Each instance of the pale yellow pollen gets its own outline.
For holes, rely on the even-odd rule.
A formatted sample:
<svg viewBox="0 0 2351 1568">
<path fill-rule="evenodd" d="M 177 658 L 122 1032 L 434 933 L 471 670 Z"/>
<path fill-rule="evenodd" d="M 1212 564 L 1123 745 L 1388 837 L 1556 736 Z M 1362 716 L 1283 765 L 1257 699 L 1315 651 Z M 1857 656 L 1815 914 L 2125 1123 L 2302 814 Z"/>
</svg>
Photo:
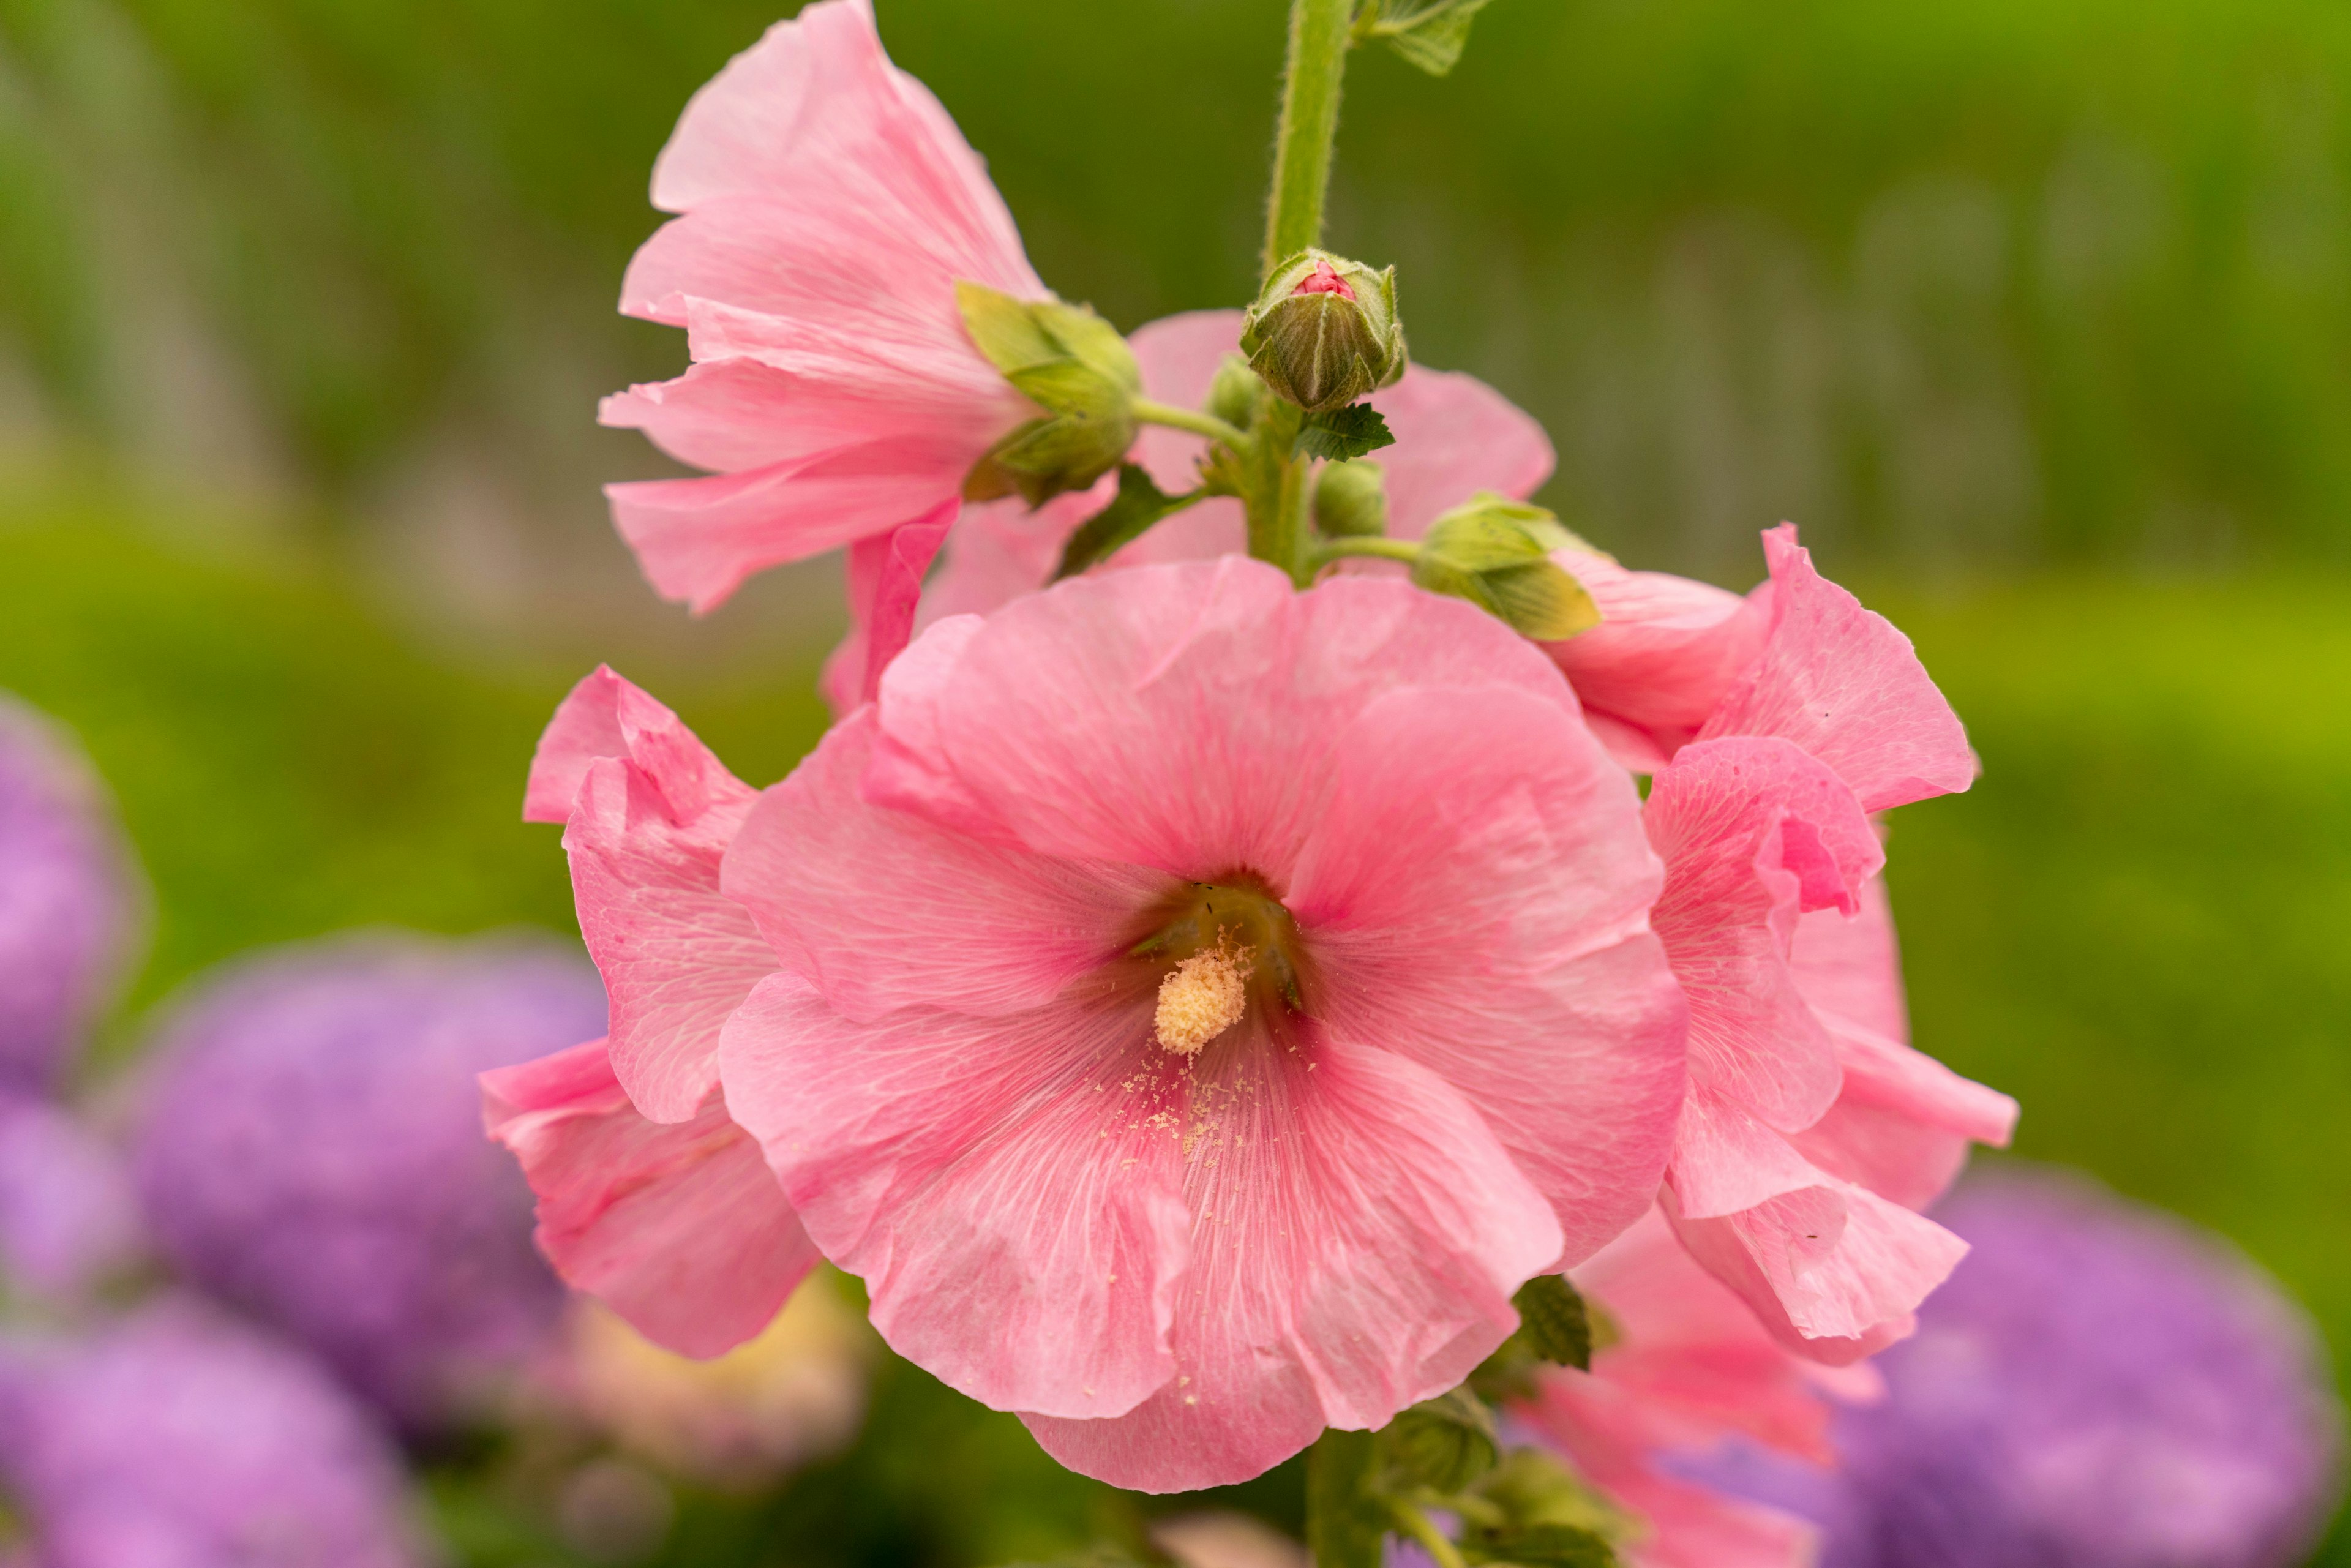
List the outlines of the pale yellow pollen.
<svg viewBox="0 0 2351 1568">
<path fill-rule="evenodd" d="M 1239 964 L 1220 936 L 1217 947 L 1186 957 L 1163 979 L 1158 995 L 1155 1017 L 1156 1039 L 1165 1049 L 1180 1055 L 1192 1056 L 1242 1019 L 1246 1009 L 1248 968 Z"/>
</svg>

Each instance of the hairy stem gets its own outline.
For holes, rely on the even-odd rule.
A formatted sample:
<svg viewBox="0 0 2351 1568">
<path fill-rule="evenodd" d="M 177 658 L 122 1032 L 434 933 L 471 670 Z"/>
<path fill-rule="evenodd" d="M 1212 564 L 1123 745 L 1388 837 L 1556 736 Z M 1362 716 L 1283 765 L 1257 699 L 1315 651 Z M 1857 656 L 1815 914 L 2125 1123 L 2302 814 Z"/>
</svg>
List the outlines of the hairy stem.
<svg viewBox="0 0 2351 1568">
<path fill-rule="evenodd" d="M 1416 559 L 1421 547 L 1415 542 L 1375 537 L 1353 537 L 1331 539 L 1319 543 L 1309 554 L 1309 567 L 1317 570 L 1337 559 L 1347 557 L 1364 557 L 1393 559 L 1409 563 Z"/>
<path fill-rule="evenodd" d="M 1443 1534 L 1419 1508 L 1401 1501 L 1391 1501 L 1390 1509 L 1399 1527 L 1423 1547 L 1439 1568 L 1467 1568 L 1456 1545 Z"/>
<path fill-rule="evenodd" d="M 1166 426 L 1196 434 L 1224 444 L 1238 451 L 1245 447 L 1249 439 L 1247 433 L 1208 413 L 1138 398 L 1132 401 L 1130 407 L 1135 418 L 1144 423 Z"/>
<path fill-rule="evenodd" d="M 1264 266 L 1268 273 L 1293 253 L 1320 242 L 1352 19 L 1353 0 L 1293 0 L 1282 104 L 1277 135 L 1274 177 L 1270 199 Z"/>
</svg>

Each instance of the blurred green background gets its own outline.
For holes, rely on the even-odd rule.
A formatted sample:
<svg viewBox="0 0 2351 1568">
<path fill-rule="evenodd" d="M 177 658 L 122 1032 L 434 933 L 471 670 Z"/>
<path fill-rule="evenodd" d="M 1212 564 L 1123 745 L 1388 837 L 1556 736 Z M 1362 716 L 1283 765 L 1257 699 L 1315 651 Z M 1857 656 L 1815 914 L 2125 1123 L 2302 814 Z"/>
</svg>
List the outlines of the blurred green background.
<svg viewBox="0 0 2351 1568">
<path fill-rule="evenodd" d="M 2351 1354 L 2351 12 L 2320 0 L 1494 0 L 1450 80 L 1366 56 L 1351 76 L 1332 242 L 1399 272 L 1417 357 L 1484 375 L 1543 419 L 1561 449 L 1549 501 L 1628 560 L 1749 585 L 1757 528 L 1792 517 L 1823 561 L 1913 632 L 1986 761 L 1975 792 L 1898 813 L 1892 871 L 1920 1044 L 2024 1101 L 2020 1145 L 2221 1228 L 2285 1281 Z M 777 778 L 820 732 L 813 662 L 839 622 L 822 571 L 786 574 L 702 623 L 654 603 L 604 525 L 597 482 L 664 470 L 634 437 L 592 428 L 593 396 L 682 364 L 678 336 L 611 314 L 622 266 L 655 221 L 643 198 L 651 161 L 686 96 L 778 14 L 772 0 L 0 0 L 0 683 L 76 726 L 115 789 L 157 891 L 153 952 L 101 1054 L 133 1049 L 138 1014 L 197 969 L 249 945 L 382 921 L 454 931 L 569 918 L 556 834 L 516 821 L 528 747 L 568 681 L 605 655 L 663 693 L 750 779 Z M 1169 309 L 1240 302 L 1250 286 L 1283 8 L 1278 0 L 878 0 L 884 37 L 986 152 L 1047 280 L 1130 327 Z M 1059 1473 L 1012 1425 L 894 1367 L 860 1448 L 773 1500 L 690 1506 L 663 1562 L 974 1563 L 1070 1545 L 1134 1506 Z M 563 1563 L 561 1545 L 451 1482 L 441 1511 L 474 1563 Z M 1278 1471 L 1250 1499 L 1277 1518 L 1296 1508 L 1295 1475 Z"/>
</svg>

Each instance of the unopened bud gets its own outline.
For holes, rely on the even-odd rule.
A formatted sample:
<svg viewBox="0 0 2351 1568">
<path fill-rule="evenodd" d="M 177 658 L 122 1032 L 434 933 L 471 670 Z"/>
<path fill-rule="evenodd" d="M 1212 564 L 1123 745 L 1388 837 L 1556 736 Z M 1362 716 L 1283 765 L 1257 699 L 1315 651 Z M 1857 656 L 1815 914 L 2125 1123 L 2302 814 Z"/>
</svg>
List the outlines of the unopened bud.
<svg viewBox="0 0 2351 1568">
<path fill-rule="evenodd" d="M 1312 506 L 1316 528 L 1325 538 L 1377 537 L 1386 533 L 1387 504 L 1381 465 L 1366 460 L 1327 463 L 1318 479 Z"/>
<path fill-rule="evenodd" d="M 1528 637 L 1540 641 L 1565 641 L 1600 623 L 1601 612 L 1577 580 L 1551 559 L 1553 550 L 1587 548 L 1547 510 L 1482 491 L 1466 504 L 1445 514 L 1431 525 L 1412 569 L 1412 580 L 1422 588 L 1477 602 Z"/>
<path fill-rule="evenodd" d="M 1138 433 L 1132 404 L 1142 390 L 1139 370 L 1124 340 L 1090 309 L 1054 299 L 1026 301 L 969 282 L 956 283 L 958 305 L 972 342 L 1014 387 L 1046 412 L 1010 432 L 974 465 L 964 485 L 966 498 L 982 500 L 1019 493 L 1034 506 L 1065 491 L 1085 488 L 1122 461 Z"/>
<path fill-rule="evenodd" d="M 1241 345 L 1251 366 L 1275 393 L 1313 413 L 1337 409 L 1397 380 L 1407 361 L 1404 334 L 1395 309 L 1393 267 L 1378 272 L 1358 263 L 1310 247 L 1277 268 L 1245 319 Z"/>
<path fill-rule="evenodd" d="M 1220 364 L 1210 387 L 1205 407 L 1208 414 L 1246 431 L 1253 423 L 1266 392 L 1264 384 L 1240 354 L 1227 354 Z"/>
</svg>

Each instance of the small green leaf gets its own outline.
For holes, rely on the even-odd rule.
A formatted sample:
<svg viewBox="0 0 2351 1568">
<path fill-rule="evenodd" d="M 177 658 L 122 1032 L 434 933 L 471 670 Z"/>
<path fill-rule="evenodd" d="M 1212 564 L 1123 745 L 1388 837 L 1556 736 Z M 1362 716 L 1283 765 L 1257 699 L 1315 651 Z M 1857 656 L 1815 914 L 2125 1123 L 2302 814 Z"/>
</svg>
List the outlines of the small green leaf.
<svg viewBox="0 0 2351 1568">
<path fill-rule="evenodd" d="M 1378 1444 L 1374 1433 L 1326 1429 L 1309 1450 L 1307 1461 L 1307 1542 L 1316 1568 L 1381 1568 L 1389 1516 L 1373 1490 Z"/>
<path fill-rule="evenodd" d="M 1588 1371 L 1593 1345 L 1591 1320 L 1582 1295 L 1562 1276 L 1544 1274 L 1528 1281 L 1512 1299 L 1522 1322 L 1517 1334 L 1536 1356 L 1547 1362 Z"/>
<path fill-rule="evenodd" d="M 1617 1568 L 1618 1560 L 1607 1538 L 1591 1531 L 1565 1524 L 1538 1524 L 1498 1537 L 1463 1541 L 1460 1551 L 1466 1562 L 1475 1564 L 1511 1564 L 1518 1568 Z"/>
<path fill-rule="evenodd" d="M 1304 455 L 1336 461 L 1354 460 L 1395 443 L 1384 416 L 1368 403 L 1358 403 L 1307 416 L 1301 429 L 1296 450 Z"/>
<path fill-rule="evenodd" d="M 1403 1491 L 1424 1490 L 1443 1495 L 1460 1491 L 1495 1467 L 1500 1452 L 1493 1411 L 1466 1387 L 1458 1387 L 1443 1396 L 1416 1405 L 1400 1413 L 1379 1435 L 1383 1480 L 1389 1490 Z"/>
<path fill-rule="evenodd" d="M 1358 24 L 1358 37 L 1378 39 L 1408 62 L 1432 76 L 1445 77 L 1456 67 L 1465 49 L 1472 22 L 1489 0 L 1371 0 L 1364 20 Z"/>
<path fill-rule="evenodd" d="M 1056 581 L 1082 571 L 1134 540 L 1158 521 L 1202 498 L 1199 491 L 1171 497 L 1161 491 L 1146 471 L 1132 463 L 1121 465 L 1117 495 L 1106 507 L 1081 524 L 1067 543 L 1053 577 Z"/>
</svg>

